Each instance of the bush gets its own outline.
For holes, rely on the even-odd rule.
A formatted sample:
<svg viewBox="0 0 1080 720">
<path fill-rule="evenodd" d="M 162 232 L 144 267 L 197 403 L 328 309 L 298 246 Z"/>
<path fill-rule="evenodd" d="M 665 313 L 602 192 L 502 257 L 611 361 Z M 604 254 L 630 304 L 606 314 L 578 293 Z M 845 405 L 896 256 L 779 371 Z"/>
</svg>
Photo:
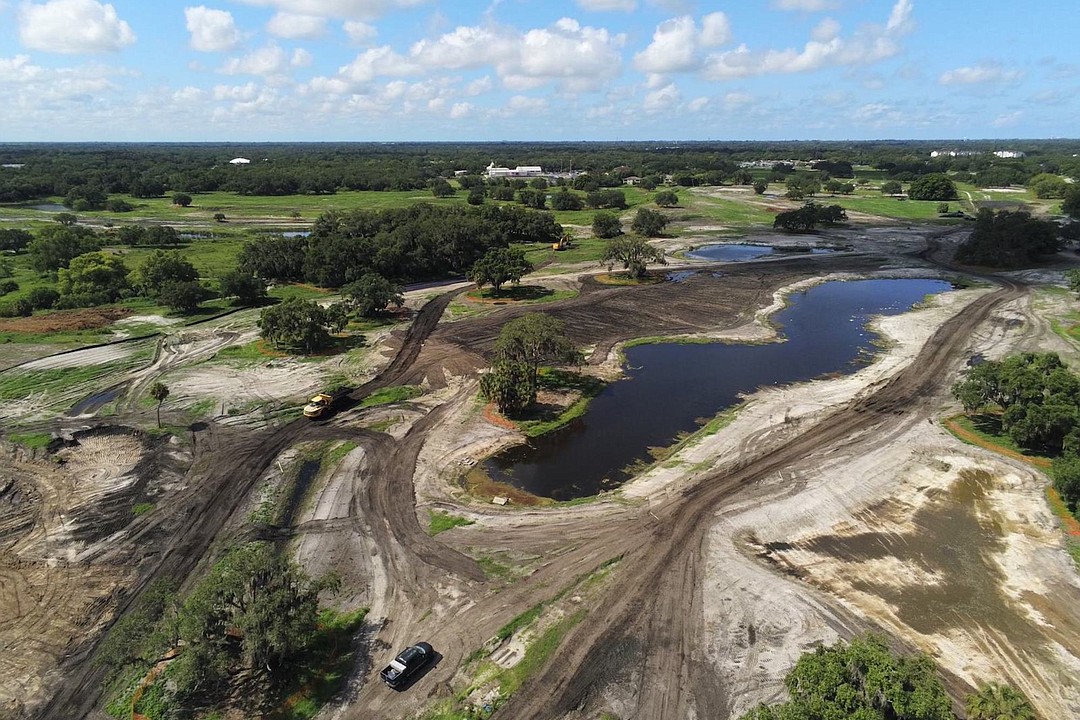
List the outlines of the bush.
<svg viewBox="0 0 1080 720">
<path fill-rule="evenodd" d="M 59 293 L 54 288 L 41 287 L 30 290 L 26 297 L 35 309 L 48 309 L 52 308 L 60 297 Z"/>
<path fill-rule="evenodd" d="M 8 294 L 15 291 L 19 289 L 19 286 L 17 282 L 11 280 L 7 280 L 0 283 L 0 295 Z"/>
</svg>

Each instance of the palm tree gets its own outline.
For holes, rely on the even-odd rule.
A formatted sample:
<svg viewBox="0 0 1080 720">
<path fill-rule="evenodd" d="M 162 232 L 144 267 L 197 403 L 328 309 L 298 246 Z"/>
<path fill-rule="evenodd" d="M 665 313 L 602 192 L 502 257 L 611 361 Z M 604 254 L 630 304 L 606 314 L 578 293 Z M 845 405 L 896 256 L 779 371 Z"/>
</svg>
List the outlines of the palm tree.
<svg viewBox="0 0 1080 720">
<path fill-rule="evenodd" d="M 1037 715 L 1024 694 L 1010 686 L 992 682 L 982 687 L 978 692 L 968 695 L 966 702 L 966 707 L 968 714 L 968 720 L 1037 720 Z"/>
<path fill-rule="evenodd" d="M 158 402 L 157 409 L 157 425 L 159 429 L 161 426 L 160 413 L 160 409 L 163 402 L 168 396 L 170 392 L 167 386 L 160 382 L 156 382 L 150 387 L 149 392 L 150 396 Z"/>
</svg>

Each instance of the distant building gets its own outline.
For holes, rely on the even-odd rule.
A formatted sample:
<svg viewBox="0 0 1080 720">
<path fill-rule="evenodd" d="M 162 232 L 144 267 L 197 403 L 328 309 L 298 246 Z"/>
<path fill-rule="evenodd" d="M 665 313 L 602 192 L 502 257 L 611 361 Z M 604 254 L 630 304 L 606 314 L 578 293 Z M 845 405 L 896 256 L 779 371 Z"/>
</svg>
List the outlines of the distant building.
<svg viewBox="0 0 1080 720">
<path fill-rule="evenodd" d="M 980 155 L 981 151 L 967 150 L 958 150 L 955 149 L 951 150 L 935 150 L 930 153 L 930 158 L 935 158 L 943 156 L 952 157 L 968 157 Z"/>
<path fill-rule="evenodd" d="M 632 175 L 624 178 L 624 184 L 631 186 L 635 186 L 639 184 L 642 180 L 642 178 L 638 176 Z"/>
<path fill-rule="evenodd" d="M 492 162 L 486 169 L 486 176 L 489 178 L 512 178 L 539 177 L 543 175 L 543 169 L 539 166 L 518 166 L 513 169 L 502 167 L 498 167 Z"/>
<path fill-rule="evenodd" d="M 241 157 L 237 157 L 229 161 L 230 164 L 237 165 L 246 165 L 251 163 L 251 160 L 246 158 Z"/>
<path fill-rule="evenodd" d="M 1001 150 L 993 152 L 993 156 L 994 155 L 1000 158 L 1021 158 L 1025 157 L 1025 153 L 1021 151 L 1007 150 Z"/>
</svg>

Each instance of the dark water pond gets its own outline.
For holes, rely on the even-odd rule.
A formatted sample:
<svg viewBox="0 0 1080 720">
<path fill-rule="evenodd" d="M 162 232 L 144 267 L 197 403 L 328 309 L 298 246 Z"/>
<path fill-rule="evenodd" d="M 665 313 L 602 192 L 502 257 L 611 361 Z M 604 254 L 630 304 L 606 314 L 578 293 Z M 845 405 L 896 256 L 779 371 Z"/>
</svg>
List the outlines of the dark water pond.
<svg viewBox="0 0 1080 720">
<path fill-rule="evenodd" d="M 564 500 L 591 495 L 617 485 L 629 478 L 624 468 L 638 460 L 648 460 L 647 447 L 669 445 L 680 432 L 695 430 L 695 418 L 710 417 L 738 402 L 739 396 L 763 386 L 798 382 L 833 373 L 852 373 L 867 362 L 874 336 L 865 326 L 871 316 L 900 314 L 928 295 L 950 290 L 950 284 L 940 280 L 882 279 L 826 283 L 789 297 L 789 306 L 775 316 L 786 342 L 757 345 L 731 344 L 657 344 L 627 349 L 627 378 L 609 385 L 592 403 L 586 415 L 567 427 L 500 454 L 484 463 L 491 476 L 537 495 Z"/>
<path fill-rule="evenodd" d="M 700 259 L 731 262 L 746 261 L 772 255 L 819 254 L 827 254 L 835 251 L 824 248 L 814 248 L 805 250 L 791 251 L 778 250 L 770 246 L 762 245 L 730 244 L 705 245 L 686 254 L 690 257 Z"/>
<path fill-rule="evenodd" d="M 45 212 L 72 212 L 71 209 L 61 204 L 53 203 L 43 203 L 41 204 L 31 205 L 29 209 Z"/>
</svg>

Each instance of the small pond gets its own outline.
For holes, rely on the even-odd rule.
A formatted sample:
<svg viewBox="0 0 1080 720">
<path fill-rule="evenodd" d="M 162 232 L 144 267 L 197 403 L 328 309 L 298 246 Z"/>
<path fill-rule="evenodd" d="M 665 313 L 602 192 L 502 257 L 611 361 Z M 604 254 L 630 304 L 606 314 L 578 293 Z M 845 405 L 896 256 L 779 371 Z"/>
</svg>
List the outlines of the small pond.
<svg viewBox="0 0 1080 720">
<path fill-rule="evenodd" d="M 696 430 L 696 418 L 709 418 L 738 402 L 740 395 L 768 385 L 795 383 L 834 373 L 850 373 L 865 365 L 872 352 L 874 335 L 865 326 L 872 316 L 904 313 L 927 295 L 944 292 L 952 288 L 946 281 L 922 279 L 878 279 L 843 282 L 829 282 L 789 296 L 789 306 L 774 316 L 786 341 L 761 345 L 668 343 L 638 346 L 626 350 L 627 378 L 610 384 L 593 401 L 586 415 L 560 430 L 511 449 L 485 462 L 485 467 L 494 479 L 507 482 L 534 494 L 564 500 L 586 496 L 617 486 L 630 477 L 624 468 L 639 460 L 648 461 L 647 447 L 670 445 L 680 432 Z"/>
<path fill-rule="evenodd" d="M 44 203 L 40 204 L 32 205 L 28 207 L 33 210 L 45 212 L 72 212 L 71 208 L 69 208 L 61 204 L 55 203 Z"/>
<path fill-rule="evenodd" d="M 832 249 L 820 248 L 778 249 L 767 245 L 724 244 L 705 245 L 687 253 L 687 257 L 716 261 L 735 262 L 752 260 L 767 256 L 778 255 L 823 254 L 834 252 Z"/>
</svg>

